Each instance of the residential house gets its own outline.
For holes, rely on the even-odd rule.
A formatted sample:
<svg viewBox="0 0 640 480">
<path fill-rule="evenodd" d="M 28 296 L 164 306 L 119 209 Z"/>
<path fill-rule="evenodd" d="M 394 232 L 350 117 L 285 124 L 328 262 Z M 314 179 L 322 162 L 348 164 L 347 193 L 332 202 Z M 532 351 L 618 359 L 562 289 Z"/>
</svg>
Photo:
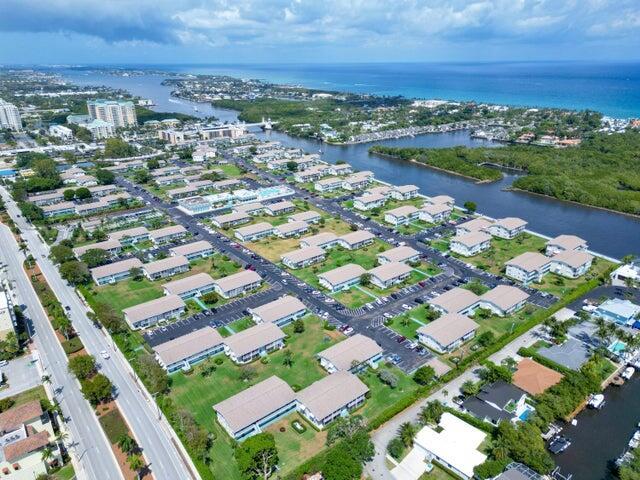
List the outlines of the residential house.
<svg viewBox="0 0 640 480">
<path fill-rule="evenodd" d="M 568 251 L 586 251 L 588 247 L 586 240 L 574 235 L 560 235 L 546 242 L 546 254 L 550 256 L 556 255 L 556 254 Z"/>
<path fill-rule="evenodd" d="M 240 441 L 252 435 L 262 432 L 266 427 L 280 418 L 294 411 L 297 407 L 296 395 L 289 385 L 278 377 L 272 376 L 240 392 L 213 406 L 218 422 L 234 440 Z"/>
<path fill-rule="evenodd" d="M 249 270 L 244 270 L 237 273 L 215 280 L 215 291 L 224 298 L 232 298 L 243 294 L 249 291 L 259 288 L 262 282 L 262 278 L 255 271 Z"/>
<path fill-rule="evenodd" d="M 178 295 L 184 300 L 195 297 L 199 297 L 214 290 L 214 280 L 209 273 L 202 272 L 163 284 L 163 290 L 165 295 Z"/>
<path fill-rule="evenodd" d="M 304 238 L 300 240 L 300 246 L 304 248 L 304 247 L 317 246 L 326 249 L 330 248 L 338 244 L 339 238 L 335 233 L 331 232 L 323 232 Z"/>
<path fill-rule="evenodd" d="M 344 178 L 342 184 L 342 188 L 349 191 L 353 191 L 363 189 L 367 187 L 371 183 L 373 179 L 373 173 L 369 171 L 362 171 L 350 175 Z"/>
<path fill-rule="evenodd" d="M 307 313 L 307 307 L 297 298 L 290 295 L 284 295 L 276 300 L 255 308 L 250 308 L 248 310 L 256 324 L 265 323 L 272 323 L 280 327 L 282 327 L 302 317 Z"/>
<path fill-rule="evenodd" d="M 540 282 L 545 274 L 550 270 L 551 264 L 550 258 L 537 252 L 526 252 L 510 260 L 505 263 L 506 268 L 505 272 L 507 276 L 526 284 L 533 282 Z"/>
<path fill-rule="evenodd" d="M 242 186 L 243 182 L 237 179 L 224 179 L 226 180 L 221 180 L 213 182 L 214 183 L 210 186 L 214 189 L 219 191 L 230 190 Z"/>
<path fill-rule="evenodd" d="M 135 330 L 148 327 L 164 320 L 177 318 L 186 310 L 186 305 L 182 299 L 176 295 L 168 295 L 127 308 L 123 310 L 124 318 L 128 325 Z"/>
<path fill-rule="evenodd" d="M 407 263 L 411 264 L 419 261 L 421 256 L 420 252 L 409 246 L 400 246 L 385 251 L 376 255 L 379 264 L 393 263 L 394 262 Z"/>
<path fill-rule="evenodd" d="M 493 224 L 493 221 L 483 217 L 479 217 L 456 225 L 456 235 L 459 236 L 476 232 L 487 232 L 488 227 Z"/>
<path fill-rule="evenodd" d="M 154 180 L 157 186 L 165 186 L 170 185 L 176 183 L 184 183 L 186 178 L 181 174 L 177 174 L 173 175 L 169 175 L 156 177 Z"/>
<path fill-rule="evenodd" d="M 136 227 L 128 229 L 122 230 L 109 233 L 108 236 L 109 240 L 115 241 L 119 241 L 123 246 L 127 246 L 143 241 L 148 240 L 150 237 L 149 231 L 144 227 Z"/>
<path fill-rule="evenodd" d="M 479 303 L 479 297 L 474 293 L 469 290 L 457 287 L 455 287 L 431 300 L 429 303 L 434 309 L 444 314 L 455 313 L 463 315 L 471 315 Z"/>
<path fill-rule="evenodd" d="M 449 247 L 451 251 L 460 255 L 468 257 L 477 255 L 491 247 L 491 235 L 487 234 L 482 231 L 475 231 L 454 236 L 450 240 Z"/>
<path fill-rule="evenodd" d="M 178 174 L 180 171 L 180 167 L 176 165 L 171 165 L 164 167 L 155 169 L 150 171 L 151 175 L 154 177 L 160 177 L 170 175 Z"/>
<path fill-rule="evenodd" d="M 323 248 L 316 246 L 310 246 L 308 247 L 304 247 L 281 255 L 281 259 L 284 265 L 285 265 L 292 269 L 303 268 L 316 263 L 324 261 L 326 257 L 326 253 Z"/>
<path fill-rule="evenodd" d="M 329 177 L 324 179 L 316 181 L 314 184 L 314 190 L 322 193 L 331 192 L 342 188 L 343 183 L 343 179 L 339 177 Z"/>
<path fill-rule="evenodd" d="M 447 313 L 425 325 L 420 327 L 417 331 L 419 341 L 431 349 L 439 353 L 448 353 L 454 351 L 466 342 L 474 337 L 479 325 L 474 321 L 465 315 L 457 313 Z"/>
<path fill-rule="evenodd" d="M 129 278 L 131 269 L 140 268 L 144 265 L 142 263 L 138 258 L 132 258 L 96 267 L 90 269 L 91 276 L 94 282 L 98 285 L 112 284 L 124 279 Z"/>
<path fill-rule="evenodd" d="M 344 417 L 364 403 L 369 389 L 357 376 L 347 371 L 338 371 L 315 382 L 297 393 L 298 409 L 316 428 L 322 429 L 336 419 Z"/>
<path fill-rule="evenodd" d="M 522 308 L 526 303 L 530 295 L 516 287 L 505 285 L 499 285 L 480 296 L 480 303 L 478 307 L 491 310 L 495 315 L 504 316 L 514 313 Z"/>
<path fill-rule="evenodd" d="M 48 205 L 41 207 L 44 217 L 48 218 L 57 217 L 68 215 L 74 215 L 76 212 L 76 204 L 72 202 L 61 202 L 57 203 Z"/>
<path fill-rule="evenodd" d="M 391 188 L 390 195 L 393 199 L 402 201 L 403 200 L 408 200 L 417 196 L 419 192 L 419 188 L 415 185 L 404 185 L 402 186 L 398 186 Z"/>
<path fill-rule="evenodd" d="M 395 262 L 386 263 L 373 268 L 368 272 L 371 276 L 371 283 L 381 289 L 386 289 L 396 284 L 403 282 L 410 276 L 413 269 L 405 263 Z"/>
<path fill-rule="evenodd" d="M 64 201 L 64 196 L 62 192 L 58 191 L 43 192 L 27 196 L 27 199 L 28 202 L 40 207 L 44 207 L 49 205 L 53 205 Z"/>
<path fill-rule="evenodd" d="M 375 369 L 383 356 L 383 350 L 373 339 L 361 334 L 356 334 L 322 351 L 317 354 L 321 365 L 325 370 L 331 374 L 340 371 L 356 372 L 368 366 Z"/>
<path fill-rule="evenodd" d="M 357 210 L 366 211 L 382 207 L 386 203 L 387 199 L 384 195 L 376 194 L 372 194 L 366 193 L 361 196 L 355 198 L 353 203 L 353 207 Z"/>
<path fill-rule="evenodd" d="M 554 255 L 551 259 L 550 271 L 559 275 L 569 278 L 577 278 L 585 274 L 590 269 L 594 257 L 585 251 L 577 250 L 567 250 Z"/>
<path fill-rule="evenodd" d="M 158 345 L 154 347 L 155 356 L 161 366 L 170 373 L 180 370 L 187 369 L 211 356 L 215 355 L 224 351 L 224 340 L 215 328 L 208 326 L 204 327 Z"/>
<path fill-rule="evenodd" d="M 265 206 L 264 210 L 266 214 L 272 216 L 276 216 L 286 214 L 294 211 L 296 207 L 292 202 L 287 200 L 276 202 Z"/>
<path fill-rule="evenodd" d="M 318 274 L 319 284 L 326 288 L 332 292 L 336 292 L 348 289 L 352 286 L 360 283 L 360 278 L 366 271 L 364 268 L 356 264 L 349 264 Z"/>
<path fill-rule="evenodd" d="M 390 198 L 391 197 L 391 193 L 393 189 L 391 186 L 383 185 L 378 186 L 372 187 L 366 190 L 365 193 L 372 194 L 377 194 L 385 196 L 386 198 Z"/>
<path fill-rule="evenodd" d="M 517 368 L 513 375 L 512 382 L 515 386 L 532 396 L 539 395 L 543 393 L 549 388 L 560 382 L 564 376 L 560 373 L 533 360 L 525 357 L 521 359 L 517 366 Z"/>
<path fill-rule="evenodd" d="M 170 248 L 169 251 L 170 255 L 175 256 L 185 256 L 189 261 L 200 258 L 204 258 L 213 255 L 215 251 L 211 243 L 205 240 L 198 241 Z"/>
<path fill-rule="evenodd" d="M 118 254 L 122 249 L 122 244 L 117 240 L 106 240 L 104 241 L 85 245 L 78 247 L 73 248 L 73 252 L 75 256 L 79 259 L 82 255 L 88 251 L 93 249 L 105 251 L 113 255 Z"/>
<path fill-rule="evenodd" d="M 171 276 L 188 271 L 189 269 L 189 262 L 185 256 L 172 256 L 167 258 L 150 262 L 143 265 L 142 268 L 144 275 L 151 281 Z"/>
<path fill-rule="evenodd" d="M 353 169 L 352 166 L 346 163 L 343 163 L 339 164 L 333 164 L 329 165 L 329 174 L 334 175 L 347 175 L 353 173 Z"/>
<path fill-rule="evenodd" d="M 418 218 L 421 211 L 414 206 L 410 205 L 398 207 L 385 212 L 384 219 L 387 223 L 397 226 L 406 224 Z"/>
<path fill-rule="evenodd" d="M 640 306 L 637 305 L 629 300 L 625 299 L 611 298 L 601 303 L 593 313 L 594 316 L 603 318 L 603 319 L 623 325 L 632 326 L 637 322 L 640 321 Z"/>
<path fill-rule="evenodd" d="M 431 205 L 446 205 L 452 207 L 452 209 L 455 204 L 455 199 L 447 195 L 437 195 L 439 196 L 429 197 L 424 202 Z"/>
<path fill-rule="evenodd" d="M 251 221 L 251 217 L 247 214 L 242 212 L 232 212 L 230 213 L 221 215 L 213 216 L 211 219 L 213 225 L 219 228 L 225 228 L 230 227 L 241 224 Z"/>
<path fill-rule="evenodd" d="M 235 363 L 242 364 L 248 363 L 258 357 L 264 356 L 274 350 L 283 349 L 285 334 L 275 323 L 266 322 L 251 327 L 234 334 L 225 339 L 225 352 Z"/>
<path fill-rule="evenodd" d="M 49 467 L 62 466 L 62 454 L 55 440 L 56 434 L 53 428 L 53 424 L 48 412 L 43 411 L 39 400 L 32 400 L 7 409 L 0 414 L 0 470 L 4 478 L 19 480 L 31 480 L 49 472 Z M 49 449 L 51 454 L 47 459 L 43 459 L 43 453 L 45 449 Z"/>
<path fill-rule="evenodd" d="M 326 165 L 317 165 L 312 167 L 305 170 L 294 172 L 294 181 L 301 183 L 315 182 L 325 176 L 329 173 L 329 167 Z"/>
<path fill-rule="evenodd" d="M 185 237 L 188 233 L 187 229 L 181 225 L 174 225 L 150 231 L 149 234 L 150 237 L 156 245 L 174 241 L 181 238 Z"/>
<path fill-rule="evenodd" d="M 446 220 L 450 217 L 452 211 L 452 207 L 447 204 L 439 204 L 433 205 L 429 204 L 425 204 L 419 211 L 418 218 L 422 221 L 429 223 L 438 223 L 442 222 Z"/>
<path fill-rule="evenodd" d="M 525 220 L 515 217 L 507 217 L 505 218 L 499 219 L 487 227 L 488 233 L 499 238 L 510 239 L 514 238 L 525 230 L 527 223 Z"/>
<path fill-rule="evenodd" d="M 491 384 L 483 386 L 478 394 L 467 398 L 463 403 L 462 408 L 477 418 L 497 426 L 503 420 L 515 422 L 520 419 L 525 419 L 532 408 L 526 404 L 527 396 L 525 392 L 516 386 L 501 380 L 499 380 Z"/>
<path fill-rule="evenodd" d="M 189 197 L 195 195 L 199 192 L 198 188 L 192 185 L 188 185 L 186 186 L 169 190 L 166 193 L 168 197 L 172 200 Z"/>
<path fill-rule="evenodd" d="M 282 224 L 275 227 L 274 231 L 277 236 L 281 238 L 287 238 L 301 235 L 309 230 L 309 226 L 306 222 L 302 221 L 294 221 Z"/>
<path fill-rule="evenodd" d="M 317 223 L 320 221 L 321 217 L 320 213 L 312 210 L 297 213 L 289 216 L 288 219 L 289 222 L 298 222 L 302 221 L 309 224 L 313 223 Z"/>
<path fill-rule="evenodd" d="M 339 237 L 337 242 L 339 246 L 349 250 L 356 250 L 373 243 L 375 239 L 375 235 L 367 230 L 358 230 L 346 234 Z"/>
<path fill-rule="evenodd" d="M 242 242 L 247 242 L 256 241 L 265 238 L 274 234 L 274 227 L 270 223 L 264 222 L 260 222 L 258 223 L 239 228 L 235 230 L 234 235 L 236 238 Z"/>
<path fill-rule="evenodd" d="M 254 216 L 261 214 L 264 210 L 264 205 L 260 202 L 252 202 L 238 205 L 237 204 L 234 208 L 235 211 L 241 213 L 246 213 L 247 215 Z"/>
</svg>

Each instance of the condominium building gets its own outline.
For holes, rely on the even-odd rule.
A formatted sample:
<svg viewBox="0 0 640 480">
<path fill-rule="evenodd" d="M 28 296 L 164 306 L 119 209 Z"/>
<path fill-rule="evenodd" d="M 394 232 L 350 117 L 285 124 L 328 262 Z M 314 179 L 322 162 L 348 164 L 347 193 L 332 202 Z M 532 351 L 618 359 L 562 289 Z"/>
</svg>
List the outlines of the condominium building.
<svg viewBox="0 0 640 480">
<path fill-rule="evenodd" d="M 112 124 L 117 128 L 132 126 L 137 126 L 137 118 L 134 104 L 130 101 L 118 101 L 100 99 L 96 100 L 87 101 L 87 106 L 89 115 L 92 120 L 101 120 Z"/>
<path fill-rule="evenodd" d="M 22 130 L 21 116 L 17 107 L 12 104 L 7 102 L 0 98 L 0 127 L 5 128 L 16 131 Z"/>
</svg>

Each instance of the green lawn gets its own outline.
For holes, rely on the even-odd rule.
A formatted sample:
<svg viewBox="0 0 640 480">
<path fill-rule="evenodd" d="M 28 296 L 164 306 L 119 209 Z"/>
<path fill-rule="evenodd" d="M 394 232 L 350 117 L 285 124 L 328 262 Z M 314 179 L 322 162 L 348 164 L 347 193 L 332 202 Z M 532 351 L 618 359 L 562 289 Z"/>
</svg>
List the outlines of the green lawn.
<svg viewBox="0 0 640 480">
<path fill-rule="evenodd" d="M 575 288 L 589 280 L 598 276 L 605 272 L 612 264 L 608 261 L 595 257 L 591 269 L 583 276 L 576 279 L 569 279 L 553 273 L 549 273 L 544 276 L 542 283 L 532 283 L 530 286 L 547 292 L 557 296 L 562 297 Z"/>
<path fill-rule="evenodd" d="M 361 379 L 370 389 L 370 395 L 363 406 L 356 412 L 362 415 L 369 421 L 377 417 L 383 411 L 396 403 L 405 397 L 412 395 L 419 386 L 408 376 L 396 367 L 390 367 L 380 364 L 377 370 L 369 369 L 359 375 Z M 378 377 L 378 372 L 382 370 L 389 370 L 397 377 L 398 381 L 397 387 L 393 388 L 381 382 Z"/>
<path fill-rule="evenodd" d="M 375 301 L 375 298 L 360 289 L 353 287 L 348 290 L 344 290 L 336 293 L 332 295 L 333 298 L 348 308 L 352 308 L 352 309 L 360 307 L 372 301 Z"/>
<path fill-rule="evenodd" d="M 466 262 L 476 265 L 478 268 L 489 271 L 495 274 L 500 274 L 504 269 L 505 262 L 523 253 L 533 251 L 540 251 L 545 248 L 546 240 L 541 237 L 535 236 L 528 233 L 523 233 L 514 239 L 508 240 L 494 237 L 491 241 L 491 248 L 475 256 L 465 258 Z"/>
<path fill-rule="evenodd" d="M 56 480 L 71 480 L 75 478 L 75 472 L 71 463 L 69 462 L 61 468 L 53 475 Z"/>
<path fill-rule="evenodd" d="M 318 274 L 352 263 L 362 266 L 366 271 L 378 265 L 376 255 L 390 248 L 388 244 L 376 238 L 373 244 L 357 250 L 349 250 L 339 247 L 335 247 L 329 250 L 326 259 L 323 263 L 304 268 L 290 271 L 295 275 L 309 284 L 319 288 Z"/>
<path fill-rule="evenodd" d="M 129 430 L 118 409 L 112 410 L 99 418 L 99 421 L 103 428 L 107 437 L 112 444 L 116 444 L 122 435 L 128 434 Z"/>
<path fill-rule="evenodd" d="M 387 325 L 390 328 L 399 334 L 409 339 L 413 340 L 417 338 L 417 330 L 427 322 L 419 319 L 417 315 L 413 315 L 413 310 L 393 318 Z"/>
<path fill-rule="evenodd" d="M 526 304 L 524 308 L 514 314 L 503 317 L 492 315 L 486 318 L 482 318 L 477 312 L 473 317 L 474 321 L 480 325 L 477 335 L 484 333 L 486 331 L 492 331 L 497 337 L 505 333 L 510 332 L 520 324 L 526 322 L 537 309 L 537 308 L 530 304 Z"/>
<path fill-rule="evenodd" d="M 7 397 L 14 401 L 14 406 L 21 405 L 30 402 L 34 400 L 40 400 L 47 399 L 47 396 L 44 387 L 40 385 L 10 397 Z"/>
<path fill-rule="evenodd" d="M 242 171 L 237 165 L 233 164 L 220 164 L 215 166 L 212 168 L 221 170 L 226 177 L 238 177 L 243 175 Z"/>
<path fill-rule="evenodd" d="M 251 317 L 245 317 L 232 322 L 226 326 L 222 327 L 219 331 L 223 337 L 229 336 L 233 334 L 247 329 L 255 325 L 255 323 Z"/>
<path fill-rule="evenodd" d="M 233 457 L 232 441 L 216 422 L 212 406 L 221 401 L 273 375 L 277 375 L 293 387 L 303 388 L 326 375 L 314 355 L 344 338 L 338 331 L 324 331 L 320 318 L 313 316 L 308 316 L 304 318 L 305 330 L 302 334 L 294 334 L 292 325 L 285 327 L 284 331 L 290 336 L 287 340 L 287 349 L 293 353 L 293 366 L 288 368 L 283 363 L 285 349 L 268 355 L 268 364 L 257 361 L 248 366 L 238 367 L 225 357 L 222 365 L 218 365 L 216 371 L 209 377 L 200 376 L 201 369 L 196 367 L 190 375 L 179 372 L 172 375 L 172 386 L 170 396 L 175 402 L 193 413 L 198 423 L 216 435 L 211 454 L 213 460 L 210 465 L 215 478 L 234 479 L 239 478 Z M 244 383 L 239 377 L 241 370 L 250 368 L 254 373 L 253 379 Z M 285 459 L 288 453 L 281 452 Z"/>
<path fill-rule="evenodd" d="M 449 249 L 449 243 L 447 240 L 439 239 L 437 240 L 432 240 L 430 243 L 431 246 L 436 249 L 443 253 L 448 251 Z"/>
</svg>

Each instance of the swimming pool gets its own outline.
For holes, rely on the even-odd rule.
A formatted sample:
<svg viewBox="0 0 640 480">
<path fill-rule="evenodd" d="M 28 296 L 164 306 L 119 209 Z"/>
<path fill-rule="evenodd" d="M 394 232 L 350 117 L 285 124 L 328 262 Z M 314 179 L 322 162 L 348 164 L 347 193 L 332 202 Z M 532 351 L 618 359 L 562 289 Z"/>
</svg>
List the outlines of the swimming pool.
<svg viewBox="0 0 640 480">
<path fill-rule="evenodd" d="M 283 197 L 283 196 L 292 195 L 295 193 L 290 187 L 286 186 L 271 186 L 267 187 L 261 188 L 256 191 L 258 200 L 266 200 Z"/>
<path fill-rule="evenodd" d="M 615 354 L 619 354 L 623 352 L 626 348 L 626 344 L 619 340 L 617 340 L 611 344 L 608 348 L 609 351 Z"/>
</svg>

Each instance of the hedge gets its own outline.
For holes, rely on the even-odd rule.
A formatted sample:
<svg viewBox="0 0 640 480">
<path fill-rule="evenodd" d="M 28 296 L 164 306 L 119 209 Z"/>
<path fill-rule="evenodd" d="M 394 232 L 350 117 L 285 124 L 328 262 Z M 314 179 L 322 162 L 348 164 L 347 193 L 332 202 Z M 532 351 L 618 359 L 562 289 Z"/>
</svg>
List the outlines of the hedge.
<svg viewBox="0 0 640 480">
<path fill-rule="evenodd" d="M 491 435 L 495 434 L 495 427 L 491 424 L 488 423 L 469 414 L 460 411 L 448 406 L 443 406 L 445 412 L 451 413 L 453 415 L 459 418 L 469 424 Z"/>
<path fill-rule="evenodd" d="M 70 339 L 63 341 L 61 344 L 64 351 L 68 356 L 79 351 L 83 349 L 84 347 L 79 337 L 74 337 Z"/>
</svg>

